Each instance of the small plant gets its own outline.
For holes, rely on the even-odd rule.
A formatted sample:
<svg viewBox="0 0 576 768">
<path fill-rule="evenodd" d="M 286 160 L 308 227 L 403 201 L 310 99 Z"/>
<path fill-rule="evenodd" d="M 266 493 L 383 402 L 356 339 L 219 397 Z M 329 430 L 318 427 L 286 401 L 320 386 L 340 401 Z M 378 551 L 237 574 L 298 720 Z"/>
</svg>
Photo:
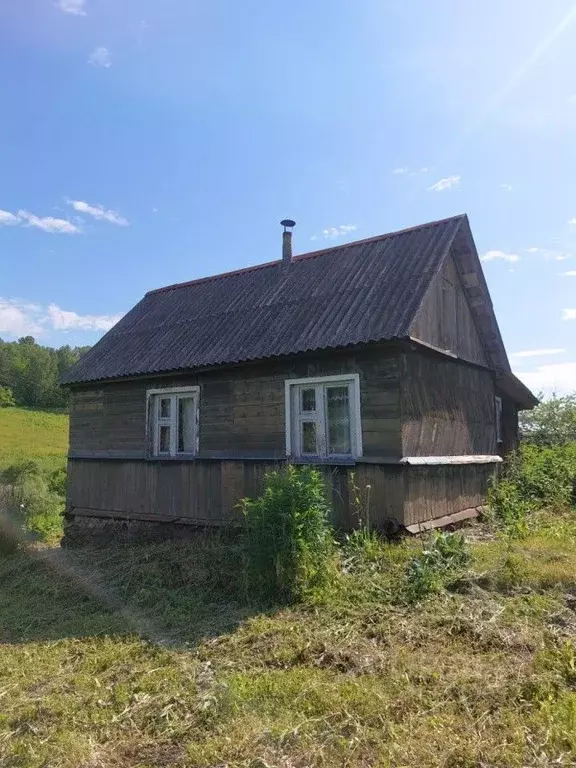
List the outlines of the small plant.
<svg viewBox="0 0 576 768">
<path fill-rule="evenodd" d="M 411 603 L 420 600 L 428 595 L 441 591 L 448 580 L 456 577 L 470 561 L 470 555 L 464 537 L 459 534 L 440 532 L 433 536 L 428 547 L 424 549 L 409 562 L 405 574 L 405 598 Z"/>
<path fill-rule="evenodd" d="M 334 571 L 335 550 L 332 530 L 328 522 L 329 507 L 326 500 L 323 479 L 319 472 L 309 467 L 297 468 L 290 465 L 283 470 L 268 473 L 263 493 L 256 499 L 243 499 L 242 506 L 246 522 L 247 584 L 252 595 L 268 600 L 297 601 L 316 591 L 321 591 L 328 583 Z"/>
</svg>

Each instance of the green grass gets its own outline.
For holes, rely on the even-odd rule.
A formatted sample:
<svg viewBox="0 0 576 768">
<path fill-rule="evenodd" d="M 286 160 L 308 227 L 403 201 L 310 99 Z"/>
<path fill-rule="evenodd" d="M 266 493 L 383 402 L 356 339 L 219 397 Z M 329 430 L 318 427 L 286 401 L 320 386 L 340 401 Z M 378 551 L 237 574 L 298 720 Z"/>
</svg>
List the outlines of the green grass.
<svg viewBox="0 0 576 768">
<path fill-rule="evenodd" d="M 48 548 L 24 550 L 0 562 L 0 765 L 31 768 L 92 768 L 172 766 L 269 768 L 316 766 L 429 766 L 451 768 L 569 765 L 576 760 L 576 652 L 571 640 L 576 634 L 576 513 L 552 520 L 542 515 L 525 541 L 472 536 L 472 565 L 446 592 L 411 606 L 400 601 L 398 587 L 408 562 L 423 545 L 412 540 L 371 551 L 369 562 L 349 567 L 323 601 L 292 607 L 267 607 L 246 601 L 239 574 L 239 545 L 212 538 L 135 547 L 71 552 Z"/>
<path fill-rule="evenodd" d="M 0 471 L 14 463 L 30 459 L 38 462 L 43 469 L 51 470 L 64 466 L 68 445 L 68 418 L 67 414 L 38 411 L 24 408 L 0 408 Z"/>
</svg>

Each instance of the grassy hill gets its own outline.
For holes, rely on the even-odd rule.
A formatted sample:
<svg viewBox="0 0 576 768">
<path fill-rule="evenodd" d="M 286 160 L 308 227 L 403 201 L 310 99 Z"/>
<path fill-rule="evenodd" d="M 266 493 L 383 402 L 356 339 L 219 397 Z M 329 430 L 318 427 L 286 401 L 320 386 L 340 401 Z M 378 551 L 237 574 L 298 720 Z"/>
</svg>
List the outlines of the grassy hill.
<svg viewBox="0 0 576 768">
<path fill-rule="evenodd" d="M 562 516 L 533 518 L 526 539 L 509 540 L 485 524 L 467 528 L 472 559 L 464 574 L 440 593 L 411 605 L 398 598 L 407 563 L 427 542 L 412 540 L 372 548 L 363 561 L 345 556 L 340 580 L 322 602 L 270 607 L 247 601 L 242 593 L 238 545 L 225 545 L 216 539 L 72 552 L 55 549 L 27 550 L 0 560 L 0 764 L 28 768 L 143 768 L 147 766 L 228 766 L 232 768 L 411 766 L 454 768 L 570 765 L 576 760 L 576 598 L 576 511 Z"/>
<path fill-rule="evenodd" d="M 37 411 L 24 408 L 0 408 L 0 472 L 9 465 L 27 459 L 33 459 L 46 469 L 54 469 L 64 465 L 68 442 L 68 414 Z"/>
</svg>

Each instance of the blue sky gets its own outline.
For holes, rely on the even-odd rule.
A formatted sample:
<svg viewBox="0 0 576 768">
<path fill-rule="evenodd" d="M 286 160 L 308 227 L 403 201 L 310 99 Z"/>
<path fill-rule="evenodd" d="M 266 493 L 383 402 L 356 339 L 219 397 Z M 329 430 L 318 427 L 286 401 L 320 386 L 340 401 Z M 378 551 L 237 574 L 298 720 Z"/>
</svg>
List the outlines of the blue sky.
<svg viewBox="0 0 576 768">
<path fill-rule="evenodd" d="M 29 332 L 49 345 L 92 343 L 149 289 L 280 257 L 280 218 L 295 218 L 294 246 L 297 254 L 467 211 L 514 370 L 532 387 L 576 388 L 576 3 L 560 0 L 526 5 L 525 0 L 435 0 L 369 0 L 278 3 L 170 0 L 21 0 L 0 5 L 0 63 L 2 94 L 0 126 L 0 337 L 11 340 Z"/>
</svg>

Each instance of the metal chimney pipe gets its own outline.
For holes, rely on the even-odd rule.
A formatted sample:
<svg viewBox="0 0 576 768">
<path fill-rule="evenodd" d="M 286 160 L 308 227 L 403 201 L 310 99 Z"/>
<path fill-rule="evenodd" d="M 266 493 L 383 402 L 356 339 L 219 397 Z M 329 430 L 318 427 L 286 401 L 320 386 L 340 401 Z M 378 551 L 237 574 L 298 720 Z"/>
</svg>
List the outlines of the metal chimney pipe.
<svg viewBox="0 0 576 768">
<path fill-rule="evenodd" d="M 292 264 L 292 229 L 295 225 L 295 221 L 288 219 L 281 220 L 281 225 L 284 227 L 282 237 L 282 262 L 284 266 Z"/>
</svg>

